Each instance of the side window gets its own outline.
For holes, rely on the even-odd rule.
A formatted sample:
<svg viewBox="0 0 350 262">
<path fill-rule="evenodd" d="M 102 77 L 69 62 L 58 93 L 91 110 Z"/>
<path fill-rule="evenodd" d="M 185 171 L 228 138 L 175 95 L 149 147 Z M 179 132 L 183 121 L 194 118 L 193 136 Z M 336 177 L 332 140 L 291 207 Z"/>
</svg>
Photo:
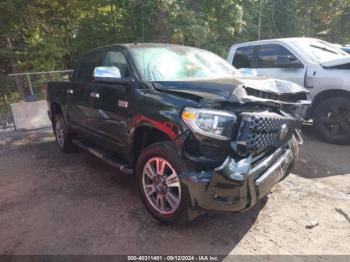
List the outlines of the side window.
<svg viewBox="0 0 350 262">
<path fill-rule="evenodd" d="M 244 68 L 253 68 L 253 55 L 255 46 L 248 46 L 246 47 L 240 47 L 236 49 L 233 60 L 233 66 L 237 68 L 237 69 Z"/>
<path fill-rule="evenodd" d="M 289 62 L 293 62 L 295 63 L 299 62 L 295 56 L 288 50 L 284 47 L 280 45 L 276 44 L 267 44 L 265 45 L 261 45 L 258 52 L 257 68 L 284 68 L 289 65 L 285 64 Z"/>
<path fill-rule="evenodd" d="M 128 64 L 126 59 L 123 53 L 119 51 L 108 51 L 105 56 L 102 63 L 102 66 L 114 66 L 118 68 L 120 72 L 121 78 L 126 78 L 130 77 L 130 72 Z"/>
<path fill-rule="evenodd" d="M 101 58 L 101 54 L 99 53 L 94 53 L 84 56 L 81 60 L 78 68 L 77 79 L 77 80 L 82 81 L 91 81 L 92 79 L 92 75 L 95 67 L 98 66 Z"/>
</svg>

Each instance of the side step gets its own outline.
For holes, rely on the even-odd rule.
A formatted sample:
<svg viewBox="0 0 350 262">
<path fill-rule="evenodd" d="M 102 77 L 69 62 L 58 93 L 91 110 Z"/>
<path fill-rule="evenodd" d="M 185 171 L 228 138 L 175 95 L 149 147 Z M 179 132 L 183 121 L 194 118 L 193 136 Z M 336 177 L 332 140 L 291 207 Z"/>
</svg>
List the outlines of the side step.
<svg viewBox="0 0 350 262">
<path fill-rule="evenodd" d="M 128 166 L 124 161 L 124 164 L 121 160 L 117 159 L 110 154 L 106 153 L 103 149 L 99 149 L 99 148 L 88 144 L 78 140 L 73 140 L 73 143 L 79 147 L 80 148 L 87 151 L 114 167 L 118 169 L 123 173 L 126 174 L 131 175 L 135 172 L 134 171 L 133 169 L 128 168 Z"/>
</svg>

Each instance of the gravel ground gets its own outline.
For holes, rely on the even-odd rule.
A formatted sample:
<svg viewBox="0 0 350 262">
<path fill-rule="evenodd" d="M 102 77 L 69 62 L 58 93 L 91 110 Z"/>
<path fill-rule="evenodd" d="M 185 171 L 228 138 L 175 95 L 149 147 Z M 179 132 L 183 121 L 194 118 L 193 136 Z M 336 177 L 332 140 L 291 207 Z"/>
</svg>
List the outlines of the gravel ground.
<svg viewBox="0 0 350 262">
<path fill-rule="evenodd" d="M 200 218 L 185 226 L 161 226 L 147 213 L 138 197 L 131 177 L 125 177 L 98 159 L 85 152 L 81 151 L 69 155 L 61 153 L 57 148 L 50 129 L 27 132 L 9 132 L 0 134 L 0 254 L 181 254 L 319 254 L 350 254 L 350 147 L 330 145 L 320 142 L 312 136 L 312 131 L 306 129 L 306 141 L 302 149 L 301 158 L 290 176 L 275 187 L 266 204 L 261 204 L 244 214 L 209 214 Z"/>
</svg>

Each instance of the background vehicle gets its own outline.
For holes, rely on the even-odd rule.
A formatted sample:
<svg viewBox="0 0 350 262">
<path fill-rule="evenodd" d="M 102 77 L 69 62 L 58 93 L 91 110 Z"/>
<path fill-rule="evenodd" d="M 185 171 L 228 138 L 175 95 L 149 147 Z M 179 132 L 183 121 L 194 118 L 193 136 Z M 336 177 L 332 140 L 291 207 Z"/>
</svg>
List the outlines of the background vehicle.
<svg viewBox="0 0 350 262">
<path fill-rule="evenodd" d="M 297 141 L 301 122 L 299 111 L 304 105 L 308 105 L 307 90 L 300 86 L 289 82 L 263 78 L 244 78 L 226 61 L 207 51 L 183 46 L 155 44 L 127 44 L 110 46 L 90 51 L 81 58 L 70 82 L 49 82 L 48 87 L 48 105 L 58 146 L 64 152 L 71 152 L 76 145 L 85 149 L 128 174 L 136 173 L 138 187 L 145 206 L 154 217 L 163 222 L 168 222 L 188 220 L 206 210 L 231 211 L 242 211 L 253 206 L 268 193 L 272 186 L 287 175 L 298 153 Z"/>
<path fill-rule="evenodd" d="M 350 47 L 348 46 L 344 47 L 341 48 L 341 49 L 346 52 L 350 54 Z"/>
<path fill-rule="evenodd" d="M 295 82 L 306 87 L 310 92 L 313 101 L 310 110 L 304 113 L 304 118 L 308 119 L 312 118 L 317 131 L 322 139 L 331 143 L 340 144 L 350 143 L 350 55 L 333 45 L 321 40 L 309 38 L 286 38 L 284 39 L 275 39 L 236 44 L 231 47 L 229 53 L 227 60 L 237 68 L 251 68 L 256 70 L 258 74 Z"/>
</svg>

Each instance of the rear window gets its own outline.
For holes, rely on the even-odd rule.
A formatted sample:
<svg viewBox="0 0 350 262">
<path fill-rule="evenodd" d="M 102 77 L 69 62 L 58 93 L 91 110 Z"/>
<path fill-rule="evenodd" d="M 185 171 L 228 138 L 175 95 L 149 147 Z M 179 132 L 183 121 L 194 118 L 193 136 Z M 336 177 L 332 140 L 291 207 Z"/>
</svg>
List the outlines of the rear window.
<svg viewBox="0 0 350 262">
<path fill-rule="evenodd" d="M 233 66 L 239 69 L 240 68 L 253 68 L 253 55 L 255 46 L 248 46 L 244 47 L 240 47 L 236 49 L 233 60 Z"/>
</svg>

